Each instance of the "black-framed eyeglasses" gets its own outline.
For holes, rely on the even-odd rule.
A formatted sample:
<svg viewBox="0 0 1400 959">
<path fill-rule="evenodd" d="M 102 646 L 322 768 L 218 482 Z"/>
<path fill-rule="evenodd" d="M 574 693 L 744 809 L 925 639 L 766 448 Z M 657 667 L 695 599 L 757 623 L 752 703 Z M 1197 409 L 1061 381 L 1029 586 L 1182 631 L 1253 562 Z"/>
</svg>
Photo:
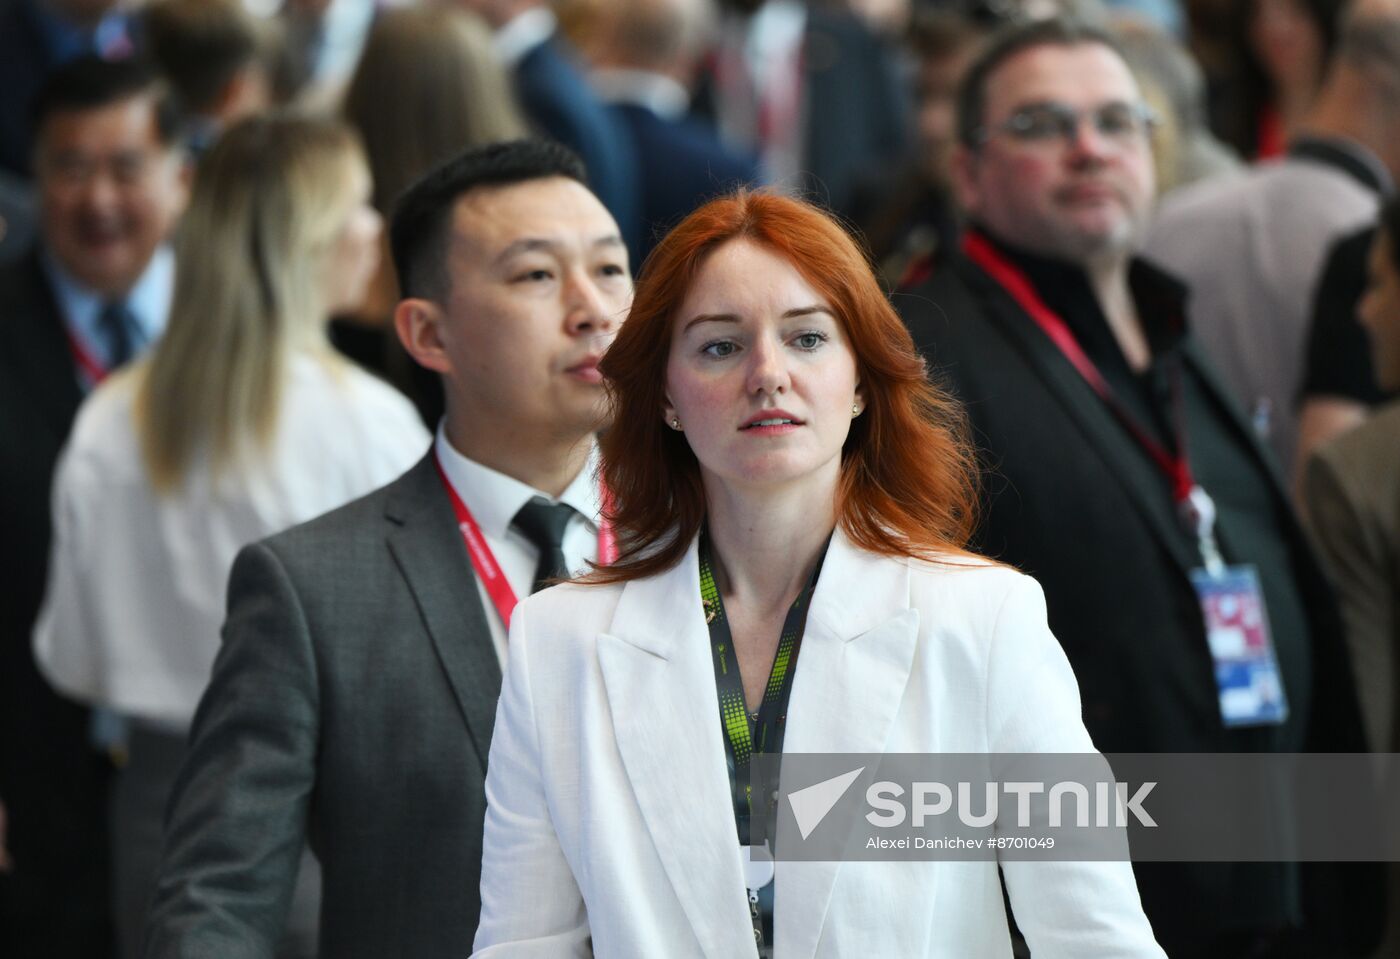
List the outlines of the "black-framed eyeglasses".
<svg viewBox="0 0 1400 959">
<path fill-rule="evenodd" d="M 1082 120 L 1087 118 L 1098 135 L 1118 145 L 1129 145 L 1141 141 L 1157 123 L 1156 114 L 1145 104 L 1137 102 L 1113 101 L 1088 110 L 1080 110 L 1063 103 L 1052 102 L 1032 104 L 1018 110 L 1001 123 L 979 128 L 975 134 L 975 143 L 981 146 L 997 133 L 1005 134 L 1018 141 L 1029 144 L 1054 143 L 1071 143 L 1077 138 Z"/>
</svg>

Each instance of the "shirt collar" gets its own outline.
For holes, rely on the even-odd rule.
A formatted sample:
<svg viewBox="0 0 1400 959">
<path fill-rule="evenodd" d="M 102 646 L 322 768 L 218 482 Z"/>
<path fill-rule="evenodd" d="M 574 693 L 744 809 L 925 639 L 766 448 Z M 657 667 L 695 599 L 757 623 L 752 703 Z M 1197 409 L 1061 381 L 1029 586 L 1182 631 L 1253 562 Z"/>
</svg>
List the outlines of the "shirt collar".
<svg viewBox="0 0 1400 959">
<path fill-rule="evenodd" d="M 590 79 L 595 92 L 606 102 L 641 106 L 663 119 L 678 120 L 689 111 L 690 95 L 683 85 L 670 77 L 649 71 L 623 68 L 600 68 L 591 72 Z"/>
<path fill-rule="evenodd" d="M 530 52 L 550 39 L 556 30 L 557 20 L 553 12 L 545 6 L 538 6 L 520 13 L 497 30 L 493 39 L 493 45 L 499 60 L 506 69 L 513 69 Z"/>
<path fill-rule="evenodd" d="M 62 267 L 46 247 L 41 256 L 60 312 L 70 331 L 105 360 L 106 340 L 99 327 L 99 318 L 108 301 L 101 295 L 83 285 Z M 137 347 L 145 347 L 159 337 L 167 322 L 173 290 L 175 266 L 173 251 L 165 245 L 158 248 L 145 269 L 123 299 L 135 318 L 143 340 Z"/>
<path fill-rule="evenodd" d="M 485 535 L 498 538 L 504 537 L 514 517 L 527 502 L 538 495 L 553 503 L 559 502 L 572 506 L 592 528 L 597 529 L 601 506 L 597 477 L 599 463 L 597 445 L 590 439 L 590 452 L 584 467 L 557 499 L 514 478 L 469 459 L 456 450 L 447 438 L 444 421 L 439 424 L 435 440 L 435 452 L 449 481 Z"/>
</svg>

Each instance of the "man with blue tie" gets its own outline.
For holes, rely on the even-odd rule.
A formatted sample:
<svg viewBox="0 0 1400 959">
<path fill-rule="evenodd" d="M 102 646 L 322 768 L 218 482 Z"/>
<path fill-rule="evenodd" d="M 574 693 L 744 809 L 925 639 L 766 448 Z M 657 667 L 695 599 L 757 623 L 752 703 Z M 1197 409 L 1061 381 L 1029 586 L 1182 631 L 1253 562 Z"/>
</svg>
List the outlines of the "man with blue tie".
<svg viewBox="0 0 1400 959">
<path fill-rule="evenodd" d="M 90 748 L 89 713 L 53 694 L 38 676 L 28 639 L 42 594 L 50 535 L 48 500 L 53 468 L 81 399 L 109 370 L 135 357 L 162 331 L 170 299 L 175 264 L 165 241 L 186 201 L 187 169 L 176 136 L 175 114 L 153 75 L 139 65 L 82 58 L 57 71 L 36 100 L 37 136 L 34 159 L 39 197 L 39 238 L 34 248 L 0 273 L 0 529 L 0 563 L 6 587 L 0 591 L 0 804 L 6 813 L 10 872 L 0 877 L 0 955 L 89 956 L 103 954 L 107 933 L 105 812 L 102 803 L 105 761 Z"/>
</svg>

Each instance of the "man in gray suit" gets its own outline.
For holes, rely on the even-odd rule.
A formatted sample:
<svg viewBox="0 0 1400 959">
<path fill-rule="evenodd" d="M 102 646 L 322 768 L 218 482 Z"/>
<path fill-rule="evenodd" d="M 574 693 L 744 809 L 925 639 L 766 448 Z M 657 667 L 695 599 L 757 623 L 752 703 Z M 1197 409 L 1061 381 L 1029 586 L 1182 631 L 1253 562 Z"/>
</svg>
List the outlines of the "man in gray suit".
<svg viewBox="0 0 1400 959">
<path fill-rule="evenodd" d="M 616 223 L 586 186 L 580 161 L 561 146 L 521 140 L 471 151 L 434 171 L 407 192 L 394 216 L 390 242 L 405 294 L 394 319 L 409 354 L 443 377 L 447 410 L 432 450 L 408 474 L 366 498 L 243 550 L 232 569 L 223 647 L 193 726 L 189 753 L 172 799 L 159 889 L 147 926 L 145 956 L 271 956 L 285 916 L 303 840 L 308 839 L 323 865 L 320 954 L 333 957 L 464 956 L 470 951 L 478 916 L 485 773 L 509 616 L 516 596 L 599 555 L 598 501 L 591 460 L 606 407 L 596 363 L 631 304 L 630 272 Z"/>
</svg>

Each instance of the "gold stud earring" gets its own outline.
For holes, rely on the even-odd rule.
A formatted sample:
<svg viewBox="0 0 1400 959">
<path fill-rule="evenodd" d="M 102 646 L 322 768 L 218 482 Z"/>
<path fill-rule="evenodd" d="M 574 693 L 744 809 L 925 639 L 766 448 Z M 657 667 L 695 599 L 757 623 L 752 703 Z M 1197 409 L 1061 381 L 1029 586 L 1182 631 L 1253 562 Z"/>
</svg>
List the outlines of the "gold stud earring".
<svg viewBox="0 0 1400 959">
<path fill-rule="evenodd" d="M 679 420 L 677 417 L 673 417 L 670 422 L 671 427 L 675 430 L 680 431 L 681 429 L 681 425 Z"/>
<path fill-rule="evenodd" d="M 858 404 L 853 404 L 851 409 L 853 417 L 859 415 L 860 409 Z"/>
</svg>

